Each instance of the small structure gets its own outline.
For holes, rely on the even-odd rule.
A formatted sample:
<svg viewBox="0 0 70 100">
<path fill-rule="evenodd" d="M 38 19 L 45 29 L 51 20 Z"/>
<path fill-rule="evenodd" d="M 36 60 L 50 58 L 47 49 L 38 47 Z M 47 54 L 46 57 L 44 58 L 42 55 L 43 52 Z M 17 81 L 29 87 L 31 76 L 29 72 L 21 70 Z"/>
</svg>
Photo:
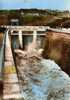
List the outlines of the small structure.
<svg viewBox="0 0 70 100">
<path fill-rule="evenodd" d="M 19 24 L 19 19 L 11 19 L 10 22 L 11 25 L 14 26 L 18 26 Z"/>
</svg>

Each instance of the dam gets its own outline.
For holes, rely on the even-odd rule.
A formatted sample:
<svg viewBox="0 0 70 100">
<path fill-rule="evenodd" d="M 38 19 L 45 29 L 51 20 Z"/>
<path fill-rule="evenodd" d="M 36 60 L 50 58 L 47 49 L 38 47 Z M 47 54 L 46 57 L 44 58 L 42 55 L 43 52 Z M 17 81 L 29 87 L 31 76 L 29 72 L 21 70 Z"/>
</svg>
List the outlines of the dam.
<svg viewBox="0 0 70 100">
<path fill-rule="evenodd" d="M 30 26 L 27 31 L 26 29 L 26 36 L 25 34 L 25 28 L 22 28 L 22 30 L 15 27 L 7 27 L 7 29 L 5 32 L 3 40 L 4 40 L 2 44 L 1 57 L 5 59 L 3 60 L 2 58 L 1 61 L 2 61 L 0 65 L 1 69 L 1 78 L 3 86 L 3 90 L 2 99 L 7 100 L 47 100 L 45 99 L 50 100 L 69 100 L 70 98 L 70 79 L 69 75 L 68 75 L 64 72 L 62 70 L 59 66 L 59 65 L 55 63 L 55 61 L 51 59 L 47 59 L 43 58 L 42 53 L 44 49 L 43 44 L 44 43 L 43 40 L 45 40 L 47 29 L 47 28 L 42 29 L 42 27 L 41 26 L 41 30 L 36 28 L 30 30 L 30 34 L 29 31 Z M 12 36 L 17 36 L 18 42 L 15 43 L 15 46 L 13 45 L 14 43 L 12 40 L 13 39 Z M 26 41 L 25 35 L 27 38 L 28 41 Z M 41 36 L 42 38 L 42 39 L 39 37 L 37 36 Z M 69 34 L 68 31 L 67 34 Z M 14 41 L 16 40 L 15 38 Z M 25 39 L 24 41 L 22 40 Z M 51 28 L 50 30 L 52 30 Z M 55 29 L 54 31 L 56 31 Z M 15 30 L 15 34 L 14 32 Z M 23 30 L 24 32 L 22 32 Z M 54 36 L 53 34 L 52 36 Z M 19 32 L 16 32 L 17 31 Z M 25 38 L 22 38 L 23 37 Z"/>
</svg>

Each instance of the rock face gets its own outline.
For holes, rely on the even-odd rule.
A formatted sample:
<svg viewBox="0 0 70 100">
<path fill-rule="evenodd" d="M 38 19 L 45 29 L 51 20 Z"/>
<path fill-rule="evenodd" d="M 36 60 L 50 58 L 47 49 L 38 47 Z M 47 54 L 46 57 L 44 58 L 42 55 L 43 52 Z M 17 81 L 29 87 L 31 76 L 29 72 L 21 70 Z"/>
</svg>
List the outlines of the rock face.
<svg viewBox="0 0 70 100">
<path fill-rule="evenodd" d="M 70 75 L 70 34 L 66 33 L 59 32 L 49 31 L 48 31 L 46 35 L 45 47 L 44 48 L 43 57 L 47 59 L 51 59 L 55 61 L 59 66 L 60 64 L 60 66 L 62 69 L 64 71 Z"/>
<path fill-rule="evenodd" d="M 61 69 L 53 60 L 49 60 L 48 58 L 48 60 L 44 59 L 39 55 L 38 51 L 34 51 L 28 52 L 23 51 L 19 52 L 16 52 L 16 60 L 18 73 L 19 79 L 21 86 L 22 96 L 23 94 L 24 100 L 70 100 L 70 79 L 68 75 L 64 72 Z"/>
</svg>

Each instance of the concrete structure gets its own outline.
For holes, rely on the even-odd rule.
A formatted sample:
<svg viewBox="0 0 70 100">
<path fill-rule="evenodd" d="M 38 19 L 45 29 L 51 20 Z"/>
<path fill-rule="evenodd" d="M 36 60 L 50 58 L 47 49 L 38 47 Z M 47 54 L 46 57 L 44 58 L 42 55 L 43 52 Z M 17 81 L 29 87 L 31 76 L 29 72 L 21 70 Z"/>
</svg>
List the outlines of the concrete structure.
<svg viewBox="0 0 70 100">
<path fill-rule="evenodd" d="M 37 35 L 37 39 L 40 45 L 42 41 L 43 42 L 44 39 L 41 39 L 45 37 L 45 34 L 44 33 L 46 32 L 46 29 L 47 29 L 46 26 L 2 26 L 8 29 L 11 36 L 12 37 L 12 41 L 14 37 L 18 36 L 18 41 L 19 41 L 18 46 L 14 46 L 19 48 L 20 47 L 20 48 L 28 48 L 25 46 L 32 42 L 33 36 L 34 36 L 34 32 L 36 32 L 36 35 Z M 15 43 L 15 45 L 17 44 L 17 42 Z M 22 36 L 19 36 L 22 35 Z M 21 39 L 23 39 L 21 40 Z M 17 41 L 15 40 L 15 41 Z M 23 43 L 23 42 L 25 42 Z M 12 44 L 13 44 L 13 43 Z"/>
<path fill-rule="evenodd" d="M 3 99 L 7 99 L 5 100 L 12 99 L 18 99 L 22 98 L 22 96 L 20 88 L 18 79 L 17 72 L 14 61 L 12 52 L 11 48 L 10 39 L 9 41 L 8 30 L 6 34 L 5 45 L 5 51 L 4 55 L 5 53 L 4 61 L 3 74 Z"/>
<path fill-rule="evenodd" d="M 33 49 L 26 52 L 24 50 L 23 53 L 24 55 L 21 56 L 21 59 L 18 58 L 17 65 L 19 73 L 21 70 L 20 76 L 22 73 L 22 81 L 25 82 L 24 85 L 22 87 L 23 90 L 20 91 L 20 87 L 19 87 L 17 73 L 14 62 L 9 38 L 8 33 L 11 33 L 11 35 L 14 35 L 13 31 L 17 31 L 16 30 L 21 33 L 22 33 L 21 31 L 27 32 L 32 31 L 34 36 L 33 39 L 33 43 L 35 44 L 36 42 L 37 36 L 37 32 L 39 31 L 41 32 L 45 32 L 47 28 L 45 27 L 36 27 L 38 26 L 32 27 L 28 26 L 24 27 L 18 27 L 7 26 L 7 27 L 9 30 L 6 34 L 5 52 L 5 61 L 3 71 L 4 74 L 3 75 L 4 78 L 3 83 L 4 88 L 3 89 L 3 98 L 7 100 L 10 99 L 20 98 L 23 96 L 21 95 L 23 92 L 24 99 L 29 100 L 27 99 L 33 100 L 35 98 L 37 100 L 47 100 L 45 99 L 52 100 L 60 100 L 64 99 L 65 100 L 69 100 L 70 96 L 70 80 L 69 76 L 64 73 L 57 64 L 50 60 L 46 60 L 41 57 L 41 55 L 39 58 L 38 50 L 35 51 L 35 45 L 34 45 L 30 45 L 30 49 L 32 47 Z M 55 31 L 59 31 L 58 29 L 51 29 L 50 27 L 50 31 L 54 30 Z M 56 34 L 57 35 L 58 35 L 57 32 L 56 33 L 54 38 L 57 38 Z M 20 44 L 22 47 L 22 41 L 21 42 L 20 40 Z M 57 43 L 58 48 L 56 49 L 60 48 Z M 44 35 L 46 34 L 42 34 L 42 37 Z M 37 68 L 41 68 L 39 69 L 37 71 Z M 62 30 L 60 31 L 62 32 L 64 31 Z M 39 35 L 41 35 L 41 34 L 42 33 L 38 34 Z M 26 86 L 25 88 L 24 86 L 25 84 Z M 24 91 L 21 93 L 19 92 Z M 17 35 L 19 34 L 17 33 L 16 33 Z M 20 36 L 21 41 L 22 40 L 21 38 Z M 28 35 L 30 34 L 25 34 Z M 33 64 L 32 62 L 33 59 Z M 39 62 L 36 61 L 38 60 Z M 26 53 L 26 57 L 25 55 Z M 20 60 L 20 64 L 19 62 Z M 34 68 L 35 66 L 35 70 Z M 22 69 L 23 67 L 23 71 Z M 24 69 L 25 67 L 25 71 Z M 24 78 L 23 76 L 24 74 Z M 27 85 L 26 83 L 27 81 Z M 34 96 L 33 94 L 34 92 Z M 69 35 L 69 32 L 68 33 Z M 58 54 L 59 56 L 59 53 Z M 42 65 L 39 65 L 40 64 Z M 34 71 L 36 72 L 33 72 Z M 32 76 L 33 75 L 35 76 Z M 47 84 L 48 83 L 50 84 Z M 49 88 L 50 87 L 52 88 Z"/>
<path fill-rule="evenodd" d="M 28 43 L 32 41 L 32 38 L 33 38 L 33 33 L 34 33 L 34 30 L 37 33 L 37 40 L 40 40 L 40 42 L 43 42 L 45 39 L 46 34 L 50 30 L 50 31 L 59 32 L 59 33 L 65 33 L 65 32 L 67 33 L 70 34 L 70 29 L 60 28 L 58 29 L 51 28 L 47 26 L 1 26 L 7 28 L 9 30 L 10 35 L 13 37 L 12 39 L 17 36 L 20 38 L 19 34 L 21 33 L 22 34 L 22 40 L 20 41 L 20 39 L 19 39 L 19 43 L 18 44 L 19 44 L 18 46 L 14 46 L 18 48 L 20 47 L 20 48 L 26 48 L 24 47 L 25 46 L 25 43 L 27 45 Z M 41 46 L 43 47 L 42 44 L 44 44 L 42 43 Z M 17 42 L 14 43 L 17 44 Z M 43 39 L 41 40 L 41 38 Z M 23 42 L 25 42 L 23 43 Z M 15 40 L 16 41 L 16 40 Z M 21 43 L 20 42 L 21 42 Z M 19 46 L 20 45 L 20 46 Z M 22 46 L 21 45 L 22 45 Z M 24 45 L 24 46 L 23 45 Z"/>
<path fill-rule="evenodd" d="M 20 30 L 21 32 L 33 32 L 33 31 L 41 32 L 44 33 L 46 31 L 47 27 L 46 26 L 1 26 L 6 28 L 9 29 L 11 33 L 11 35 L 16 35 L 17 33 L 19 33 Z M 40 34 L 40 35 L 44 35 L 44 34 Z M 26 35 L 26 34 L 23 34 L 23 35 Z M 14 32 L 16 32 L 16 34 Z M 13 34 L 14 33 L 14 34 Z M 29 35 L 29 34 L 28 34 Z"/>
</svg>

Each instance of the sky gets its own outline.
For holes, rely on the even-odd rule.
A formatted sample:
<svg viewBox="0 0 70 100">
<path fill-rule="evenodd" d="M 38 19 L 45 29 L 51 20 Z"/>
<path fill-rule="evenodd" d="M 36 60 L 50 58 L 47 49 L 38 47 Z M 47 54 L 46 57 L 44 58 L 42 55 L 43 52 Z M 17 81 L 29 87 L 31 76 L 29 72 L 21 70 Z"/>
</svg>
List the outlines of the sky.
<svg viewBox="0 0 70 100">
<path fill-rule="evenodd" d="M 46 9 L 50 9 L 57 10 L 55 9 L 64 10 L 70 10 L 70 0 L 0 0 L 0 9 L 14 9 L 27 8 L 33 8 Z"/>
</svg>

